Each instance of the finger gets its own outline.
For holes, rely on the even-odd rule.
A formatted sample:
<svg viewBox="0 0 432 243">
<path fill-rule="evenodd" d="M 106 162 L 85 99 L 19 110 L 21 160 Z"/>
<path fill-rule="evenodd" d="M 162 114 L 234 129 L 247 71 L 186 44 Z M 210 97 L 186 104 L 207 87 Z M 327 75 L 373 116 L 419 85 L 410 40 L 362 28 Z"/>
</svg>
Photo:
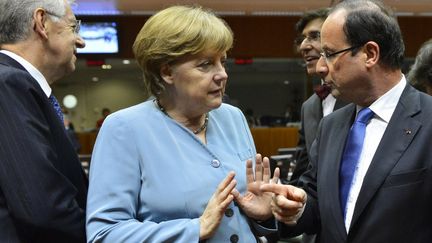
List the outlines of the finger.
<svg viewBox="0 0 432 243">
<path fill-rule="evenodd" d="M 244 198 L 243 197 L 238 190 L 234 188 L 231 193 L 234 197 L 234 198 L 236 201 L 240 201 Z"/>
<path fill-rule="evenodd" d="M 291 200 L 281 195 L 277 195 L 274 200 L 275 204 L 280 210 L 279 212 L 286 211 L 286 215 L 290 215 L 295 214 L 300 210 L 301 210 L 303 206 L 303 202 L 299 202 L 297 201 Z"/>
<path fill-rule="evenodd" d="M 252 160 L 250 159 L 249 158 L 246 162 L 246 175 L 247 183 L 251 183 L 254 182 L 254 173 L 253 169 Z"/>
<path fill-rule="evenodd" d="M 226 212 L 225 211 L 230 204 L 234 199 L 234 196 L 230 194 L 231 195 L 229 195 L 219 204 L 221 207 L 222 212 Z"/>
<path fill-rule="evenodd" d="M 279 182 L 280 174 L 280 170 L 277 166 L 274 171 L 273 177 L 271 181 L 271 183 L 276 184 Z"/>
<path fill-rule="evenodd" d="M 264 184 L 260 186 L 260 190 L 264 192 L 269 192 L 277 194 L 286 195 L 289 185 L 275 184 Z"/>
<path fill-rule="evenodd" d="M 268 157 L 264 157 L 263 160 L 263 181 L 267 183 L 270 181 L 271 172 L 270 171 L 270 162 Z"/>
<path fill-rule="evenodd" d="M 217 189 L 216 192 L 218 194 L 222 193 L 231 183 L 234 179 L 235 175 L 236 174 L 232 171 L 228 173 L 228 174 L 223 181 L 219 184 Z"/>
<path fill-rule="evenodd" d="M 294 187 L 296 186 L 277 184 L 264 184 L 260 186 L 260 190 L 264 192 L 271 192 L 277 194 L 282 195 L 288 199 L 291 200 L 303 203 L 305 202 L 306 194 L 304 190 L 300 188 Z"/>
<path fill-rule="evenodd" d="M 276 213 L 281 216 L 286 218 L 289 217 L 293 217 L 298 215 L 302 212 L 302 208 L 295 207 L 291 208 L 283 208 L 273 204 L 275 206 L 272 206 L 272 212 L 275 213 Z"/>
<path fill-rule="evenodd" d="M 261 154 L 256 154 L 255 167 L 255 181 L 262 181 L 262 173 L 263 167 L 262 162 L 262 158 Z"/>
<path fill-rule="evenodd" d="M 228 196 L 232 194 L 232 192 L 235 188 L 236 184 L 237 183 L 235 179 L 234 179 L 230 182 L 231 183 L 227 185 L 221 193 L 219 193 L 220 198 L 224 199 L 223 200 L 228 197 Z"/>
<path fill-rule="evenodd" d="M 288 226 L 293 226 L 297 224 L 297 220 L 296 222 L 295 218 L 287 217 L 280 215 L 276 213 L 273 213 L 274 216 L 276 220 L 284 223 L 285 224 L 290 225 Z"/>
<path fill-rule="evenodd" d="M 305 203 L 307 198 L 307 195 L 305 191 L 299 188 L 294 187 L 294 190 L 289 191 L 289 195 L 288 193 L 287 198 L 289 198 L 296 201 L 303 203 Z"/>
</svg>

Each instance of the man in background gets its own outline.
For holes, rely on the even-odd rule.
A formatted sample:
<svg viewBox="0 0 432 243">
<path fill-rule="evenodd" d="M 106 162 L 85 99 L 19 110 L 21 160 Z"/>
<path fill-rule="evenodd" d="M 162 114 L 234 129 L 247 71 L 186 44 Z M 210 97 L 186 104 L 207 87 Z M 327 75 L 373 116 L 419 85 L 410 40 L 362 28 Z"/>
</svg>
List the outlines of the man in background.
<svg viewBox="0 0 432 243">
<path fill-rule="evenodd" d="M 112 111 L 108 108 L 103 108 L 101 113 L 102 117 L 101 118 L 97 120 L 96 124 L 96 128 L 99 129 L 101 128 L 103 123 L 106 118 L 111 112 Z"/>
<path fill-rule="evenodd" d="M 427 40 L 429 41 L 424 42 L 419 50 L 415 59 L 415 62 L 411 68 L 407 76 L 408 80 L 409 80 L 418 88 L 424 91 L 430 95 L 432 95 L 432 39 Z"/>
<path fill-rule="evenodd" d="M 393 14 L 379 2 L 371 0 L 345 0 L 332 9 L 321 30 L 322 55 L 317 64 L 318 70 L 328 83 L 340 92 L 340 97 L 352 103 L 322 119 L 317 134 L 317 138 L 310 151 L 310 169 L 302 175 L 299 182 L 300 188 L 289 185 L 272 184 L 263 186 L 261 190 L 274 192 L 275 196 L 272 202 L 273 212 L 278 221 L 283 222 L 281 231 L 286 234 L 294 234 L 302 232 L 320 233 L 320 242 L 331 243 L 380 243 L 384 242 L 401 243 L 411 242 L 428 243 L 432 240 L 432 207 L 432 180 L 430 168 L 432 168 L 432 153 L 430 142 L 432 135 L 432 97 L 413 88 L 406 80 L 401 70 L 405 49 L 400 28 Z"/>
<path fill-rule="evenodd" d="M 76 153 L 65 132 L 60 105 L 52 94 L 50 85 L 67 74 L 75 70 L 76 50 L 85 46 L 84 40 L 78 35 L 79 25 L 71 9 L 71 3 L 64 0 L 0 0 L 0 135 L 0 242 L 85 242 L 85 208 L 88 183 Z"/>
<path fill-rule="evenodd" d="M 298 144 L 299 150 L 296 154 L 296 165 L 290 180 L 290 184 L 296 184 L 299 178 L 306 170 L 309 163 L 308 153 L 315 138 L 319 122 L 323 117 L 347 104 L 340 100 L 335 98 L 337 91 L 332 91 L 330 86 L 321 81 L 322 84 L 314 87 L 315 93 L 304 102 L 301 109 L 301 128 L 298 135 L 300 139 Z M 297 49 L 302 56 L 306 66 L 307 74 L 312 77 L 319 77 L 316 68 L 316 64 L 320 57 L 321 48 L 320 37 L 321 27 L 329 12 L 329 7 L 311 11 L 305 13 L 295 26 L 298 34 L 295 43 Z"/>
</svg>

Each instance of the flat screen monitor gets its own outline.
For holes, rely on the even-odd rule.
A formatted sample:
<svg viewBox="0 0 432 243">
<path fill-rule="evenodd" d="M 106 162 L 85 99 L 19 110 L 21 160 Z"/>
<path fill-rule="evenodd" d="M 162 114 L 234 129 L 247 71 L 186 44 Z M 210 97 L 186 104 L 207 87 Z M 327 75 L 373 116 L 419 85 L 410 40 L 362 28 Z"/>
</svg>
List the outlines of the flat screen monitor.
<svg viewBox="0 0 432 243">
<path fill-rule="evenodd" d="M 81 54 L 115 54 L 119 52 L 118 31 L 116 22 L 82 22 L 81 27 L 79 32 L 80 36 L 84 39 L 86 44 L 85 48 L 78 48 L 77 52 Z"/>
</svg>

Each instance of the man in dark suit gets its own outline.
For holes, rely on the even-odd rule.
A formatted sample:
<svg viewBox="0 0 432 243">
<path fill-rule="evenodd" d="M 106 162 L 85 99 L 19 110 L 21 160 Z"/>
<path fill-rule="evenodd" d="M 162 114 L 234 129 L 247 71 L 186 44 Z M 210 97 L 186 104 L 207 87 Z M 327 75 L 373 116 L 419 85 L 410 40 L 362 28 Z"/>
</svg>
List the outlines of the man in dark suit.
<svg viewBox="0 0 432 243">
<path fill-rule="evenodd" d="M 290 179 L 290 184 L 295 185 L 298 181 L 299 177 L 305 172 L 309 163 L 308 153 L 315 138 L 319 122 L 323 117 L 344 106 L 347 103 L 335 97 L 339 94 L 335 90 L 331 93 L 331 87 L 322 82 L 321 85 L 315 86 L 316 92 L 303 103 L 301 110 L 301 128 L 299 131 L 299 137 L 298 150 L 295 157 L 296 163 L 293 173 Z M 316 69 L 316 65 L 320 56 L 321 49 L 320 36 L 321 27 L 329 12 L 330 8 L 323 8 L 306 12 L 296 24 L 296 31 L 299 35 L 295 41 L 295 45 L 302 56 L 306 66 L 307 74 L 312 77 L 319 77 Z"/>
<path fill-rule="evenodd" d="M 432 97 L 418 91 L 409 85 L 401 71 L 403 61 L 404 45 L 399 27 L 396 20 L 380 3 L 369 0 L 361 1 L 346 0 L 339 4 L 332 10 L 321 29 L 321 41 L 323 52 L 318 64 L 318 69 L 332 87 L 340 92 L 341 97 L 354 103 L 332 113 L 321 121 L 316 140 L 311 147 L 311 167 L 300 179 L 299 184 L 302 188 L 278 184 L 262 186 L 262 191 L 271 191 L 275 193 L 272 205 L 274 215 L 281 223 L 281 231 L 286 234 L 313 233 L 320 232 L 320 242 L 329 243 L 340 243 L 344 242 L 357 243 L 380 243 L 384 242 L 401 243 L 411 242 L 428 243 L 432 238 L 432 207 L 432 179 L 431 175 L 432 161 L 432 152 L 430 142 L 432 135 Z M 363 119 L 366 110 L 368 119 Z M 347 194 L 344 189 L 348 185 Z M 360 130 L 359 123 L 363 124 Z M 347 176 L 350 172 L 352 177 Z"/>
<path fill-rule="evenodd" d="M 74 70 L 76 48 L 82 48 L 85 44 L 82 38 L 77 34 L 79 23 L 73 14 L 69 3 L 64 0 L 36 0 L 32 1 L 9 0 L 0 2 L 1 15 L 0 20 L 0 142 L 0 242 L 85 242 L 85 207 L 88 182 L 75 152 L 65 132 L 62 120 L 60 107 L 51 93 L 50 84 Z"/>
<path fill-rule="evenodd" d="M 315 93 L 311 96 L 302 104 L 301 111 L 301 127 L 299 131 L 299 138 L 298 149 L 295 156 L 296 166 L 295 166 L 289 183 L 293 185 L 297 184 L 300 177 L 307 169 L 309 162 L 309 153 L 312 143 L 316 136 L 319 123 L 323 117 L 340 108 L 346 105 L 344 101 L 335 98 L 338 94 L 335 89 L 332 94 L 331 87 L 322 80 L 319 85 L 314 86 Z M 295 41 L 295 45 L 302 56 L 306 66 L 307 74 L 313 78 L 320 77 L 316 69 L 316 65 L 320 56 L 321 49 L 320 36 L 321 28 L 323 23 L 327 17 L 330 9 L 324 8 L 306 12 L 296 24 L 296 31 L 299 35 Z M 302 242 L 307 243 L 312 243 L 316 241 L 316 235 L 303 234 Z"/>
</svg>

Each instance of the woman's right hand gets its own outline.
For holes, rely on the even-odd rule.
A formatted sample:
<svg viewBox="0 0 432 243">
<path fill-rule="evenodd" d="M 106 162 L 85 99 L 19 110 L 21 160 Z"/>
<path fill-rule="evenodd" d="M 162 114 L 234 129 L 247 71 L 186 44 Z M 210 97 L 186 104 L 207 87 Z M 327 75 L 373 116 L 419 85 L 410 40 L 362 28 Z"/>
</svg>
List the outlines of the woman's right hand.
<svg viewBox="0 0 432 243">
<path fill-rule="evenodd" d="M 235 197 L 231 194 L 236 185 L 236 180 L 234 179 L 235 173 L 231 171 L 226 178 L 219 184 L 215 192 L 210 199 L 201 217 L 199 218 L 200 222 L 200 240 L 204 240 L 210 238 L 214 234 L 218 227 L 221 221 L 225 211 L 234 198 Z"/>
</svg>

